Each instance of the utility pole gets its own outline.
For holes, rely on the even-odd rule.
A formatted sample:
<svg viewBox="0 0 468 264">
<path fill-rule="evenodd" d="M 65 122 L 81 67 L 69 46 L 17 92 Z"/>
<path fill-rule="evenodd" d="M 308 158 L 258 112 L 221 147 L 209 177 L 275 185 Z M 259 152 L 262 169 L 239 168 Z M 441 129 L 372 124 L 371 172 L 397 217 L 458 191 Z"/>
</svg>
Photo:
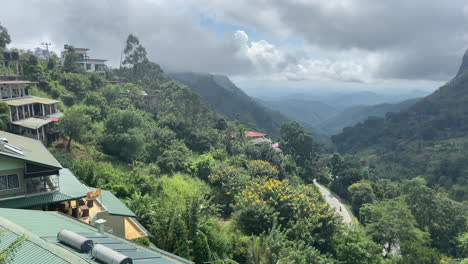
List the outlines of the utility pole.
<svg viewBox="0 0 468 264">
<path fill-rule="evenodd" d="M 47 58 L 49 58 L 49 46 L 52 44 L 49 42 L 42 42 L 41 44 L 42 46 L 46 46 L 47 54 Z"/>
</svg>

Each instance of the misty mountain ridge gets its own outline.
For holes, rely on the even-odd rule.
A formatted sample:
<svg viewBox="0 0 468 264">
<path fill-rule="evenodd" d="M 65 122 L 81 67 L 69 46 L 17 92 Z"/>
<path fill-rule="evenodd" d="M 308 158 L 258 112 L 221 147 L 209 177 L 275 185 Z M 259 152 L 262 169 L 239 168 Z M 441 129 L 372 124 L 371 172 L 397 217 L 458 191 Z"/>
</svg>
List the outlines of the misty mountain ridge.
<svg viewBox="0 0 468 264">
<path fill-rule="evenodd" d="M 223 115 L 232 120 L 237 120 L 248 125 L 250 123 L 252 127 L 256 127 L 274 136 L 278 136 L 281 124 L 288 121 L 286 117 L 280 113 L 267 108 L 261 105 L 249 96 L 242 90 L 235 85 L 229 78 L 223 75 L 218 75 L 207 73 L 181 72 L 173 72 L 167 74 L 172 78 L 185 85 L 198 94 L 205 102 L 211 106 L 214 111 Z"/>
<path fill-rule="evenodd" d="M 272 100 L 256 99 L 264 105 L 280 112 L 290 118 L 301 122 L 307 127 L 319 133 L 327 135 L 333 135 L 341 132 L 344 127 L 352 126 L 366 119 L 370 116 L 382 117 L 389 112 L 398 112 L 409 107 L 417 101 L 417 98 L 407 99 L 402 101 L 398 101 L 399 98 L 404 98 L 408 95 L 396 95 L 390 98 L 371 92 L 360 92 L 351 94 L 330 95 L 327 102 L 320 101 L 315 98 L 307 98 L 299 99 L 295 95 L 288 98 Z M 390 101 L 388 102 L 371 104 L 371 102 L 379 102 L 382 101 Z M 355 102 L 361 103 L 356 105 Z"/>
<path fill-rule="evenodd" d="M 296 99 L 310 101 L 318 101 L 322 102 L 340 110 L 350 106 L 363 105 L 374 105 L 384 103 L 397 103 L 409 99 L 424 97 L 432 93 L 421 89 L 414 89 L 402 91 L 394 91 L 390 90 L 386 91 L 372 91 L 366 90 L 348 91 L 344 90 L 340 91 L 326 91 L 310 89 L 310 90 L 298 92 L 291 92 L 286 89 L 282 90 L 276 89 L 268 89 L 268 93 L 263 89 L 258 89 L 242 88 L 249 95 L 255 98 L 260 98 L 264 101 L 276 101 Z"/>
<path fill-rule="evenodd" d="M 397 178 L 421 175 L 427 179 L 430 185 L 440 186 L 448 189 L 448 193 L 456 200 L 468 200 L 468 186 L 465 173 L 468 168 L 468 154 L 467 150 L 468 142 L 468 56 L 465 52 L 459 71 L 453 79 L 430 95 L 420 100 L 407 109 L 399 113 L 389 114 L 382 118 L 370 118 L 352 127 L 345 128 L 342 133 L 331 138 L 341 152 L 356 153 L 369 160 L 374 167 L 383 172 L 389 177 Z"/>
<path fill-rule="evenodd" d="M 349 107 L 330 118 L 320 123 L 319 126 L 320 130 L 329 135 L 333 135 L 337 134 L 341 132 L 343 128 L 352 126 L 367 119 L 369 117 L 384 117 L 388 113 L 397 113 L 408 108 L 416 103 L 421 98 L 415 98 L 413 99 L 409 99 L 401 102 L 395 103 L 386 103 L 368 106 L 369 105 L 362 105 Z"/>
</svg>

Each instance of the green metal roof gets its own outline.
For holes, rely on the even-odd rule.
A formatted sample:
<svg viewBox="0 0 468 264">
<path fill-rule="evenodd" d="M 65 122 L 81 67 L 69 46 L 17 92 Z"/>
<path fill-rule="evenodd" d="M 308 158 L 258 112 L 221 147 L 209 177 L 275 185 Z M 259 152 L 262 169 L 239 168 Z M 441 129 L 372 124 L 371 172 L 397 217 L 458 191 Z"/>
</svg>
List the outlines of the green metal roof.
<svg viewBox="0 0 468 264">
<path fill-rule="evenodd" d="M 10 256 L 7 263 L 12 264 L 18 264 L 41 263 L 56 264 L 60 264 L 71 263 L 57 255 L 53 252 L 27 239 L 20 244 Z M 0 234 L 0 251 L 4 250 L 20 236 L 20 235 L 11 231 L 6 227 L 0 226 L 1 233 Z"/>
<path fill-rule="evenodd" d="M 30 162 L 39 165 L 45 166 L 56 169 L 61 169 L 62 167 L 58 161 L 55 158 L 40 141 L 33 139 L 1 131 L 0 130 L 0 138 L 6 138 L 10 144 L 15 146 L 21 148 L 24 155 L 17 154 L 8 151 L 4 151 L 0 150 L 0 154 L 5 156 Z"/>
<path fill-rule="evenodd" d="M 60 192 L 73 197 L 84 197 L 89 190 L 87 186 L 81 183 L 76 177 L 69 169 L 65 168 L 59 171 L 59 176 Z"/>
<path fill-rule="evenodd" d="M 0 201 L 0 208 L 15 208 L 19 209 L 24 208 L 31 208 L 43 205 L 46 205 L 60 202 L 79 199 L 85 197 L 88 190 L 88 188 L 79 181 L 73 174 L 69 169 L 61 169 L 59 172 L 59 191 L 57 191 L 29 196 L 25 196 L 17 198 L 9 199 Z"/>
<path fill-rule="evenodd" d="M 136 215 L 119 199 L 115 196 L 109 191 L 105 190 L 102 190 L 101 194 L 101 198 L 98 198 L 99 203 L 112 215 L 121 216 L 136 217 Z M 95 190 L 95 188 L 87 187 L 91 190 Z"/>
<path fill-rule="evenodd" d="M 0 225 L 4 226 L 5 222 L 16 225 L 27 231 L 30 234 L 26 234 L 28 237 L 33 236 L 41 238 L 43 242 L 47 242 L 47 244 L 60 250 L 66 250 L 75 257 L 79 257 L 87 263 L 98 263 L 87 254 L 79 253 L 56 240 L 57 233 L 63 229 L 67 229 L 89 238 L 90 238 L 96 243 L 102 244 L 132 258 L 134 264 L 144 264 L 148 263 L 157 264 L 193 264 L 193 262 L 181 258 L 159 249 L 153 249 L 139 245 L 128 240 L 122 239 L 109 233 L 102 235 L 97 233 L 97 229 L 76 219 L 64 215 L 57 212 L 48 212 L 33 210 L 24 210 L 0 208 Z M 51 253 L 45 252 L 38 253 L 39 254 L 49 255 Z M 29 263 L 50 263 L 48 262 L 38 262 L 34 261 Z M 31 252 L 30 255 L 37 254 Z"/>
<path fill-rule="evenodd" d="M 4 102 L 10 106 L 18 106 L 31 104 L 35 103 L 44 104 L 50 105 L 48 104 L 55 104 L 60 102 L 61 101 L 51 99 L 33 96 L 28 96 L 24 97 L 15 98 L 4 100 Z"/>
<path fill-rule="evenodd" d="M 27 128 L 34 129 L 38 129 L 49 123 L 53 122 L 52 120 L 39 118 L 30 117 L 32 118 L 28 118 L 17 121 L 12 122 L 12 124 Z"/>
</svg>

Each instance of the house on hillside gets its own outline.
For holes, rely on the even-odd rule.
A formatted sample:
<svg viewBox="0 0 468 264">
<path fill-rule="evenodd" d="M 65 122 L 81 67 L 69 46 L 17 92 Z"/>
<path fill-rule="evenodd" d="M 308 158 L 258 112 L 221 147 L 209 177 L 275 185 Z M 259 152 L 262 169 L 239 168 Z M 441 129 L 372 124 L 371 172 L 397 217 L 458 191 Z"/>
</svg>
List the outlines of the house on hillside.
<svg viewBox="0 0 468 264">
<path fill-rule="evenodd" d="M 244 136 L 250 138 L 253 145 L 269 144 L 274 150 L 278 152 L 282 152 L 280 148 L 279 147 L 279 143 L 273 143 L 271 139 L 269 139 L 267 134 L 262 133 L 253 131 L 246 131 L 244 134 Z"/>
<path fill-rule="evenodd" d="M 96 225 L 98 219 L 106 220 L 105 226 L 106 230 L 120 237 L 130 239 L 149 236 L 149 234 L 137 220 L 135 214 L 110 192 L 103 190 L 100 199 L 87 199 L 87 194 L 95 189 L 81 183 L 70 170 L 64 168 L 44 146 L 40 141 L 0 131 L 0 208 L 24 209 L 50 211 L 55 211 L 92 225 Z"/>
<path fill-rule="evenodd" d="M 38 97 L 31 95 L 31 86 L 37 83 L 36 82 L 26 81 L 0 81 L 0 101 L 5 102 L 8 106 L 10 121 L 12 125 L 12 131 L 17 134 L 36 139 L 43 142 L 45 144 L 55 138 L 58 134 L 54 126 L 54 122 L 58 121 L 63 115 L 58 108 L 59 101 L 51 99 Z"/>
<path fill-rule="evenodd" d="M 264 138 L 268 137 L 268 135 L 263 133 L 252 131 L 246 131 L 244 134 L 244 136 L 252 139 L 260 138 Z"/>
<path fill-rule="evenodd" d="M 105 231 L 100 224 L 95 227 L 58 212 L 48 212 L 0 208 L 0 227 L 1 235 L 0 251 L 4 250 L 21 235 L 25 235 L 25 240 L 18 245 L 7 260 L 9 264 L 36 263 L 52 263 L 56 264 L 75 263 L 85 263 L 96 264 L 101 263 L 150 264 L 194 264 L 192 262 L 157 248 L 143 246 Z"/>
<path fill-rule="evenodd" d="M 78 63 L 83 66 L 84 70 L 87 72 L 105 72 L 106 68 L 105 62 L 108 61 L 104 59 L 100 59 L 90 58 L 88 55 L 88 51 L 91 49 L 85 48 L 74 48 L 75 52 L 79 55 L 80 59 L 79 59 Z M 64 51 L 62 51 L 61 61 L 63 66 L 66 55 L 68 51 L 68 45 L 64 45 Z"/>
</svg>

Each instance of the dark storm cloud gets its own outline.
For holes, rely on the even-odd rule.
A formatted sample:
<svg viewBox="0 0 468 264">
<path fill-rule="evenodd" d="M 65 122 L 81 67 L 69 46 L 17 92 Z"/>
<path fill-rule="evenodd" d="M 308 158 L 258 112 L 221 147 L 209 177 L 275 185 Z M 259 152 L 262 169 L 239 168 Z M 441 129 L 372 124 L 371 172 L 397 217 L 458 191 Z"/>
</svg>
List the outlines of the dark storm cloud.
<svg viewBox="0 0 468 264">
<path fill-rule="evenodd" d="M 240 47 L 228 36 L 221 38 L 199 25 L 197 13 L 185 7 L 182 2 L 174 1 L 152 1 L 106 0 L 99 1 L 85 0 L 78 1 L 43 0 L 39 1 L 10 1 L 2 2 L 2 10 L 12 10 L 1 15 L 0 20 L 9 30 L 12 36 L 14 43 L 38 46 L 42 40 L 52 41 L 56 49 L 67 43 L 77 46 L 91 48 L 91 56 L 108 59 L 114 66 L 118 66 L 125 39 L 131 33 L 136 34 L 147 49 L 150 58 L 171 70 L 222 72 L 228 74 L 240 74 L 250 71 L 252 66 L 248 58 L 238 53 Z"/>
<path fill-rule="evenodd" d="M 375 74 L 380 77 L 391 78 L 428 79 L 444 79 L 454 75 L 460 59 L 467 45 L 466 37 L 467 21 L 464 12 L 466 1 L 458 0 L 445 1 L 435 0 L 393 0 L 389 1 L 365 0 L 285 1 L 281 0 L 271 1 L 244 1 L 240 0 L 229 4 L 222 4 L 216 7 L 224 10 L 223 15 L 228 19 L 249 25 L 260 31 L 265 32 L 302 36 L 309 44 L 319 46 L 325 49 L 343 51 L 341 50 L 360 49 L 377 55 L 380 59 Z"/>
</svg>

